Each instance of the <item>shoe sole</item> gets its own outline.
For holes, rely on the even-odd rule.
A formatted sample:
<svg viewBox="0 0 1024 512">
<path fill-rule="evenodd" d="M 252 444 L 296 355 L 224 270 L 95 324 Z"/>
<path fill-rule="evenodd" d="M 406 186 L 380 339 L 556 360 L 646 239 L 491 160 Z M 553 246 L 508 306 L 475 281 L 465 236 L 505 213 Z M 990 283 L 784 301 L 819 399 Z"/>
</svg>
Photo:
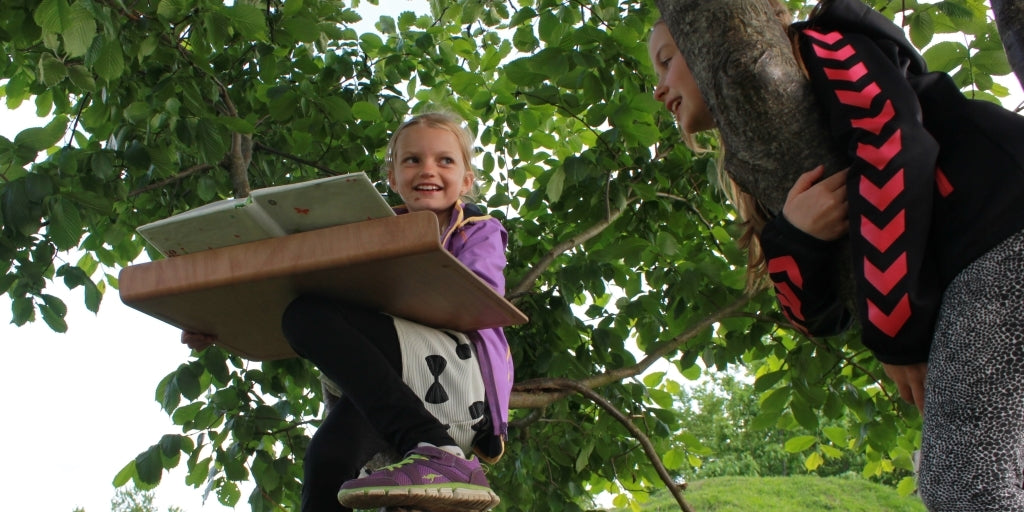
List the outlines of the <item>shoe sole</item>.
<svg viewBox="0 0 1024 512">
<path fill-rule="evenodd" d="M 359 509 L 368 509 L 398 507 L 407 507 L 432 512 L 481 512 L 490 510 L 500 503 L 500 498 L 488 488 L 412 486 L 403 487 L 366 488 L 339 492 L 338 499 L 343 506 Z"/>
</svg>

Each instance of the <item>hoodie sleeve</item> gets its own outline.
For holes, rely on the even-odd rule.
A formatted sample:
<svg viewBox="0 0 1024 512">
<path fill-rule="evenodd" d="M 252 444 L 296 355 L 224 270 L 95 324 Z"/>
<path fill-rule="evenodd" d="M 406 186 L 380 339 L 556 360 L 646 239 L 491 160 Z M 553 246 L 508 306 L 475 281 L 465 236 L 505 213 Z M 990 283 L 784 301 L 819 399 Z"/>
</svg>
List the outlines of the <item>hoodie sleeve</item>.
<svg viewBox="0 0 1024 512">
<path fill-rule="evenodd" d="M 808 28 L 801 30 L 800 51 L 817 98 L 826 111 L 833 137 L 845 146 L 852 163 L 848 174 L 851 256 L 857 291 L 857 308 L 863 328 L 863 342 L 883 363 L 906 364 L 926 361 L 941 295 L 936 268 L 926 257 L 937 168 L 938 144 L 924 128 L 920 106 L 905 74 L 908 59 L 901 56 L 899 44 L 887 39 L 874 40 L 860 33 Z"/>
<path fill-rule="evenodd" d="M 829 336 L 838 334 L 850 327 L 852 316 L 840 298 L 838 291 L 837 272 L 834 264 L 840 245 L 838 241 L 824 241 L 807 234 L 790 224 L 782 215 L 778 215 L 767 224 L 760 235 L 761 246 L 764 252 L 769 274 L 782 312 L 797 329 L 809 336 Z"/>
<path fill-rule="evenodd" d="M 505 292 L 505 281 L 503 272 L 507 262 L 505 251 L 507 243 L 507 233 L 498 219 L 488 218 L 488 219 L 472 223 L 459 230 L 453 236 L 457 238 L 449 249 L 456 258 L 491 286 L 498 294 L 503 296 Z"/>
</svg>

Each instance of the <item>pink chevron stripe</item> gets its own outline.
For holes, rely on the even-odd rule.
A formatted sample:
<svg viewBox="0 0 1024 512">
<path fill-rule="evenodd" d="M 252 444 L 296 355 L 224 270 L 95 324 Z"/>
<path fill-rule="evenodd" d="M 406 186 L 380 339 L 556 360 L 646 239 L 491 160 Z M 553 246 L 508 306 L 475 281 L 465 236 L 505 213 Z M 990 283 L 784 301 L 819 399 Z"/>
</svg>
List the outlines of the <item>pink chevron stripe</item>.
<svg viewBox="0 0 1024 512">
<path fill-rule="evenodd" d="M 794 283 L 798 288 L 803 289 L 803 281 L 799 266 L 793 257 L 788 255 L 774 258 L 768 261 L 767 266 L 769 273 L 785 272 L 788 281 Z"/>
<path fill-rule="evenodd" d="M 790 314 L 800 322 L 805 320 L 801 310 L 802 306 L 800 299 L 786 283 L 775 283 L 776 296 L 781 306 L 790 312 Z"/>
<path fill-rule="evenodd" d="M 886 100 L 879 114 L 872 117 L 865 117 L 851 120 L 851 127 L 862 129 L 876 135 L 880 134 L 881 130 L 886 124 L 892 120 L 895 114 L 892 104 L 890 100 Z"/>
<path fill-rule="evenodd" d="M 883 186 L 877 187 L 869 180 L 861 174 L 859 184 L 859 191 L 860 195 L 880 212 L 885 210 L 895 198 L 899 196 L 904 190 L 904 170 L 900 169 L 897 173 L 890 178 Z"/>
<path fill-rule="evenodd" d="M 844 61 L 855 54 L 855 52 L 851 45 L 846 45 L 836 50 L 832 50 L 815 44 L 811 46 L 817 57 L 824 59 L 835 60 L 840 61 Z"/>
<path fill-rule="evenodd" d="M 861 216 L 861 222 L 860 233 L 863 238 L 880 252 L 884 253 L 905 231 L 905 211 L 901 210 L 884 228 L 879 228 L 874 224 L 865 216 Z"/>
<path fill-rule="evenodd" d="M 859 62 L 847 69 L 835 68 L 824 68 L 826 76 L 829 80 L 838 81 L 854 82 L 865 76 L 868 72 L 866 66 L 861 62 Z"/>
<path fill-rule="evenodd" d="M 895 336 L 906 323 L 911 314 L 911 310 L 908 295 L 904 294 L 900 301 L 888 315 L 879 308 L 869 299 L 867 299 L 868 319 L 870 323 L 891 338 Z"/>
<path fill-rule="evenodd" d="M 871 82 L 859 91 L 852 91 L 836 90 L 835 93 L 839 101 L 843 104 L 865 109 L 870 108 L 871 104 L 874 99 L 881 91 L 879 87 L 875 82 Z"/>
<path fill-rule="evenodd" d="M 888 295 L 892 290 L 907 274 L 908 269 L 906 252 L 904 252 L 890 265 L 888 269 L 882 270 L 876 267 L 869 261 L 867 257 L 864 258 L 864 277 L 871 285 L 883 295 Z"/>
<path fill-rule="evenodd" d="M 954 190 L 952 185 L 940 167 L 936 167 L 935 175 L 936 183 L 940 195 L 944 198 L 949 196 Z"/>
<path fill-rule="evenodd" d="M 802 33 L 816 40 L 829 44 L 834 44 L 842 38 L 842 34 L 834 31 L 832 32 L 824 33 L 811 29 L 805 29 Z"/>
<path fill-rule="evenodd" d="M 901 130 L 897 129 L 890 138 L 885 141 L 882 145 L 878 147 L 862 143 L 858 143 L 856 153 L 857 156 L 877 169 L 881 170 L 885 168 L 896 154 L 902 151 L 902 145 Z"/>
</svg>

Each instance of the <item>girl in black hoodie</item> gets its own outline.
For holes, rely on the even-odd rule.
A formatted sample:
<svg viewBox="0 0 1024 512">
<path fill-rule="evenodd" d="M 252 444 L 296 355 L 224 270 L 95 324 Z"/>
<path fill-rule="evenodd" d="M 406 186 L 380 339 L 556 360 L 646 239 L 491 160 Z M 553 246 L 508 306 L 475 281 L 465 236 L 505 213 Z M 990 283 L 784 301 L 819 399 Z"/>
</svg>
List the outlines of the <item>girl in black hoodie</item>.
<svg viewBox="0 0 1024 512">
<path fill-rule="evenodd" d="M 803 215 L 820 218 L 845 206 L 834 195 L 844 196 L 848 222 L 829 221 L 834 226 L 847 227 L 856 286 L 856 313 L 861 323 L 863 343 L 874 352 L 905 398 L 924 413 L 919 480 L 920 495 L 931 510 L 1024 511 L 1024 176 L 1024 118 L 995 105 L 966 98 L 946 73 L 928 72 L 924 61 L 896 25 L 858 0 L 824 0 L 808 20 L 789 27 L 834 139 L 849 150 L 850 167 L 843 187 L 824 179 L 811 187 L 793 189 L 783 212 L 772 212 L 757 238 L 784 313 L 803 331 L 812 335 L 834 334 L 849 314 L 839 300 L 835 284 L 835 231 L 828 237 L 804 228 Z M 793 199 L 806 190 L 832 200 L 835 208 L 819 207 L 818 212 L 791 212 Z M 654 62 L 663 83 L 671 62 Z M 657 97 L 673 108 L 671 94 L 656 91 Z"/>
</svg>

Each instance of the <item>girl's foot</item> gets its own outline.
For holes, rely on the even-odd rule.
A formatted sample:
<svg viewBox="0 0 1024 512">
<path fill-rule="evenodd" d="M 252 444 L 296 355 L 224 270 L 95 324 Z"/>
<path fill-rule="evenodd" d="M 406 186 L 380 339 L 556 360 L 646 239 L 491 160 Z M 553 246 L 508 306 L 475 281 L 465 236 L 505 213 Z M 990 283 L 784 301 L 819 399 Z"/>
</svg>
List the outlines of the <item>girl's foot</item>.
<svg viewBox="0 0 1024 512">
<path fill-rule="evenodd" d="M 338 500 L 344 506 L 359 509 L 371 509 L 379 507 L 402 507 L 421 508 L 435 512 L 488 511 L 501 501 L 491 489 L 478 459 L 467 460 L 432 446 L 421 446 L 410 451 L 402 461 L 380 469 L 367 476 L 345 482 L 338 493 Z"/>
</svg>

